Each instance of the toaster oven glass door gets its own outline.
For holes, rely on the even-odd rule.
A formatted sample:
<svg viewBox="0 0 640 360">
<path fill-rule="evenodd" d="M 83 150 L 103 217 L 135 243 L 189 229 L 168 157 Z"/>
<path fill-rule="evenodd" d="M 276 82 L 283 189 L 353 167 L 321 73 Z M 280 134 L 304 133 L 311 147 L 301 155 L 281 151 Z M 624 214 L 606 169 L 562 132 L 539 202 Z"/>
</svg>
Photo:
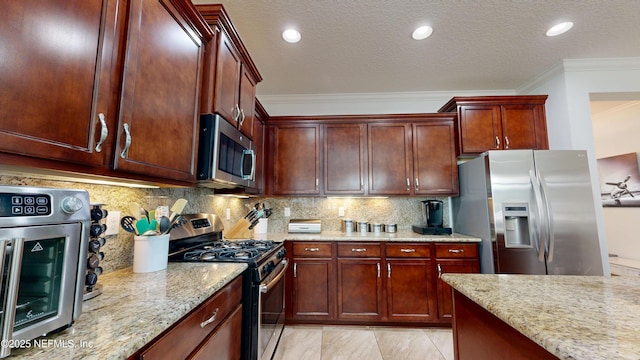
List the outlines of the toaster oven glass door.
<svg viewBox="0 0 640 360">
<path fill-rule="evenodd" d="M 14 339 L 30 339 L 68 325 L 72 323 L 73 309 L 79 265 L 79 255 L 81 231 L 81 223 L 0 229 L 0 238 L 5 253 L 2 280 L 3 338 Z"/>
</svg>

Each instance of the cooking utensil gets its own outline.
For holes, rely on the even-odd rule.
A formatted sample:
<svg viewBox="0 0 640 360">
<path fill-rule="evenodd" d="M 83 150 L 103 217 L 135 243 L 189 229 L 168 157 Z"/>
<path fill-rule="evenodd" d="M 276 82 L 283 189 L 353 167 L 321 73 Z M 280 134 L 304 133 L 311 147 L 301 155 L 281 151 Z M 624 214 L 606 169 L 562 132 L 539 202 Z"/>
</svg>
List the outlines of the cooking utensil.
<svg viewBox="0 0 640 360">
<path fill-rule="evenodd" d="M 137 231 L 137 234 L 143 234 L 150 230 L 152 230 L 156 231 L 158 225 L 156 220 L 155 219 L 150 221 L 151 222 L 144 220 L 141 219 L 136 222 L 135 227 Z"/>
<path fill-rule="evenodd" d="M 181 198 L 177 200 L 171 208 L 172 213 L 171 214 L 169 218 L 170 221 L 173 221 L 176 216 L 181 214 L 184 209 L 185 208 L 188 201 L 185 199 Z"/>
<path fill-rule="evenodd" d="M 171 222 L 168 217 L 164 216 L 163 215 L 160 219 L 159 224 L 159 230 L 161 234 L 165 234 L 170 228 L 171 224 Z"/>
<path fill-rule="evenodd" d="M 161 234 L 165 234 L 170 232 L 172 228 L 177 225 L 182 221 L 182 217 L 179 215 L 173 219 L 165 230 L 166 231 L 161 231 Z"/>
<path fill-rule="evenodd" d="M 121 223 L 121 227 L 126 231 L 138 235 L 137 230 L 136 232 L 135 224 L 137 221 L 136 217 L 130 216 L 123 216 L 120 223 Z"/>
<path fill-rule="evenodd" d="M 141 213 L 141 206 L 136 202 L 134 202 L 129 205 L 129 211 L 134 218 L 137 219 L 140 217 Z"/>
</svg>

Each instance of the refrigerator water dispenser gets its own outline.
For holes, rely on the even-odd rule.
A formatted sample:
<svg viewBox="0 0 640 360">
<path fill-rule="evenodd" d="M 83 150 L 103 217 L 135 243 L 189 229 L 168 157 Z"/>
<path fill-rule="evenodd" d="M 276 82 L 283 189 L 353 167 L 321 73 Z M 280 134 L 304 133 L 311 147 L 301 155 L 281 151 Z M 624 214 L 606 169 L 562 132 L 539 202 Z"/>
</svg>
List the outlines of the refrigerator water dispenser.
<svg viewBox="0 0 640 360">
<path fill-rule="evenodd" d="M 504 234 L 505 240 L 505 247 L 510 248 L 532 248 L 529 225 L 529 217 L 528 204 L 524 203 L 503 203 L 503 210 L 505 230 Z"/>
</svg>

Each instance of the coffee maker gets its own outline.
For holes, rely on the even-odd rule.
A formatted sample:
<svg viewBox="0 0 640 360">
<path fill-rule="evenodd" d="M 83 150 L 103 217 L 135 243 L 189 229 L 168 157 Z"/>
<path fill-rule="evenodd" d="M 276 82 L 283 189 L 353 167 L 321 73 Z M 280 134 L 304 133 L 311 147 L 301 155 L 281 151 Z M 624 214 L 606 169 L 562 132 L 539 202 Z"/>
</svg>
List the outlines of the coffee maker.
<svg viewBox="0 0 640 360">
<path fill-rule="evenodd" d="M 412 227 L 413 231 L 420 234 L 439 235 L 452 233 L 452 228 L 443 228 L 443 202 L 439 200 L 423 200 L 422 205 L 423 225 L 413 225 Z"/>
</svg>

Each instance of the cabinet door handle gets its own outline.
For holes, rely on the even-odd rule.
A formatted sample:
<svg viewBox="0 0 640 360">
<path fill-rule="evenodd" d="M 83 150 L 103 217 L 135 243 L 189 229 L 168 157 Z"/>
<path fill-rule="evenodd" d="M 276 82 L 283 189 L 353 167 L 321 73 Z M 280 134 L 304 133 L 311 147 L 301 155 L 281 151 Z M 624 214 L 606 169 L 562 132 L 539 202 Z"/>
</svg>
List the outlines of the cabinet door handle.
<svg viewBox="0 0 640 360">
<path fill-rule="evenodd" d="M 441 278 L 442 273 L 442 269 L 440 264 L 437 264 L 438 278 Z"/>
<path fill-rule="evenodd" d="M 380 263 L 377 263 L 377 277 L 380 278 Z"/>
<path fill-rule="evenodd" d="M 509 149 L 510 142 L 509 141 L 508 136 L 505 136 L 505 149 Z"/>
<path fill-rule="evenodd" d="M 314 252 L 316 252 L 320 250 L 319 248 L 315 247 L 313 248 L 304 248 L 305 251 Z"/>
<path fill-rule="evenodd" d="M 412 248 L 404 249 L 406 248 L 401 248 L 400 251 L 404 253 L 412 253 L 416 252 L 416 249 Z"/>
<path fill-rule="evenodd" d="M 215 321 L 216 318 L 219 310 L 219 308 L 216 308 L 212 316 L 208 319 L 202 322 L 201 321 L 200 327 L 203 328 L 207 326 L 209 324 Z"/>
<path fill-rule="evenodd" d="M 389 263 L 387 265 L 388 275 L 389 280 L 391 277 L 391 267 Z"/>
<path fill-rule="evenodd" d="M 239 122 L 239 126 L 241 127 L 245 120 L 245 115 L 243 109 L 240 110 L 241 118 Z"/>
<path fill-rule="evenodd" d="M 354 252 L 366 252 L 366 248 L 352 248 L 351 251 Z"/>
<path fill-rule="evenodd" d="M 125 139 L 125 146 L 122 151 L 120 155 L 120 157 L 124 159 L 127 157 L 129 148 L 130 148 L 131 142 L 132 142 L 131 135 L 128 123 L 124 123 L 123 126 L 126 138 Z"/>
<path fill-rule="evenodd" d="M 496 145 L 496 149 L 499 149 L 500 147 L 500 140 L 498 136 L 495 136 Z"/>
<path fill-rule="evenodd" d="M 407 186 L 407 191 L 411 190 L 410 189 L 410 180 L 407 176 L 406 180 Z"/>
<path fill-rule="evenodd" d="M 315 189 L 318 190 L 319 183 L 319 179 L 317 177 L 315 180 Z"/>
<path fill-rule="evenodd" d="M 415 179 L 415 190 L 418 191 L 419 189 L 419 181 L 417 177 Z"/>
<path fill-rule="evenodd" d="M 463 253 L 464 251 L 464 249 L 449 249 L 448 252 L 451 253 Z"/>
<path fill-rule="evenodd" d="M 293 268 L 293 277 L 296 278 L 297 276 L 297 263 L 294 263 Z"/>
<path fill-rule="evenodd" d="M 101 126 L 101 133 L 100 138 L 97 144 L 96 145 L 95 150 L 96 152 L 100 152 L 102 151 L 102 147 L 108 135 L 108 129 L 107 125 L 105 121 L 105 116 L 103 113 L 99 113 L 98 116 L 99 121 Z"/>
</svg>

